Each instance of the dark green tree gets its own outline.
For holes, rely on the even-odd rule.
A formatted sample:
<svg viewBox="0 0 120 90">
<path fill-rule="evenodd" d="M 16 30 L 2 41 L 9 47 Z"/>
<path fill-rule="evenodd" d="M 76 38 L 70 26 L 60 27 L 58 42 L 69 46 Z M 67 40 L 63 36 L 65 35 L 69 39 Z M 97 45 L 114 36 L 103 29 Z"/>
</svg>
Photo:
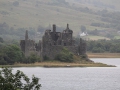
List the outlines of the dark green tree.
<svg viewBox="0 0 120 90">
<path fill-rule="evenodd" d="M 16 62 L 22 62 L 24 56 L 20 48 L 16 45 L 7 45 L 3 47 L 2 47 L 0 51 L 0 60 L 7 62 L 7 64 L 14 64 Z M 2 64 L 1 61 L 0 64 Z"/>
<path fill-rule="evenodd" d="M 63 62 L 73 62 L 74 61 L 73 57 L 73 53 L 70 52 L 67 48 L 63 48 L 61 52 L 55 57 L 55 59 L 60 61 Z"/>
<path fill-rule="evenodd" d="M 22 71 L 18 70 L 17 71 L 14 75 L 12 72 L 12 69 L 10 68 L 2 68 L 2 70 L 0 70 L 0 90 L 40 90 L 41 84 L 39 84 L 39 78 L 38 78 L 33 75 L 32 77 L 32 81 L 30 83 L 30 80 Z"/>
<path fill-rule="evenodd" d="M 41 58 L 39 56 L 32 53 L 31 54 L 31 55 L 25 58 L 26 59 L 22 62 L 24 63 L 31 63 L 40 62 L 41 60 Z"/>
</svg>

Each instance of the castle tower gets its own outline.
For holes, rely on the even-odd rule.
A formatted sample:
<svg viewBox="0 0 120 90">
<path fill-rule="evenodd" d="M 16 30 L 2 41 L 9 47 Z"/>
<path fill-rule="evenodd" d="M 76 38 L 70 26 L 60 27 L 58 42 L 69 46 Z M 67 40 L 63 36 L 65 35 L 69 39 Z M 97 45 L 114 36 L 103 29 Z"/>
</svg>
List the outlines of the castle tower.
<svg viewBox="0 0 120 90">
<path fill-rule="evenodd" d="M 28 30 L 26 30 L 25 36 L 25 40 L 28 40 Z"/>
<path fill-rule="evenodd" d="M 86 43 L 81 37 L 80 39 L 78 49 L 79 56 L 80 55 L 85 55 L 86 53 Z"/>
<path fill-rule="evenodd" d="M 57 25 L 53 24 L 53 31 L 55 34 L 56 30 L 56 26 Z"/>
<path fill-rule="evenodd" d="M 67 29 L 69 29 L 69 24 L 67 24 Z"/>
<path fill-rule="evenodd" d="M 29 44 L 28 46 L 29 42 L 28 38 L 29 40 L 28 35 L 28 30 L 26 30 L 25 37 L 25 56 L 28 56 L 28 48 Z"/>
</svg>

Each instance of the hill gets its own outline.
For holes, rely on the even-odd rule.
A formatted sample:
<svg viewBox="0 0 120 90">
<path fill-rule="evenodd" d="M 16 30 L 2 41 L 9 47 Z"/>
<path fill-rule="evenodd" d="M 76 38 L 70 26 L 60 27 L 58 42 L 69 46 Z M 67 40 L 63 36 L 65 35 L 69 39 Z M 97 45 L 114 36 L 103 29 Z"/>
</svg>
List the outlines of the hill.
<svg viewBox="0 0 120 90">
<path fill-rule="evenodd" d="M 74 31 L 74 36 L 77 36 L 81 31 L 81 25 L 85 26 L 86 30 L 85 28 L 84 32 L 89 32 L 90 35 L 97 35 L 107 38 L 113 38 L 119 36 L 117 32 L 118 32 L 120 27 L 119 26 L 120 19 L 119 16 L 119 12 L 114 13 L 114 11 L 119 10 L 118 0 L 105 0 L 103 1 L 97 0 L 53 0 L 0 0 L 0 23 L 1 27 L 3 24 L 8 28 L 4 29 L 3 26 L 2 29 L 0 29 L 1 32 L 5 31 L 4 33 L 0 33 L 0 36 L 4 38 L 19 39 L 24 36 L 24 32 L 27 28 L 28 29 L 31 31 L 31 36 L 32 34 L 36 35 L 35 34 L 40 26 L 47 28 L 54 24 L 59 25 L 57 26 L 64 29 L 66 28 L 66 24 L 69 23 L 70 24 L 70 28 Z M 97 29 L 97 34 L 93 32 Z"/>
</svg>

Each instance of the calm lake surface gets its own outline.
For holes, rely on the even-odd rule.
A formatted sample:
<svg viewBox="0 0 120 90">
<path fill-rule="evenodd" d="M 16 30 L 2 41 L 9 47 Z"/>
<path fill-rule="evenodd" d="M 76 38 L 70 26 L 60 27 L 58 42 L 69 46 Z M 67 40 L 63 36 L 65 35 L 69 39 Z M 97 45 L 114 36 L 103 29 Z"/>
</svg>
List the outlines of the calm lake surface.
<svg viewBox="0 0 120 90">
<path fill-rule="evenodd" d="M 120 58 L 96 58 L 92 59 L 92 58 L 90 59 L 96 62 L 100 62 L 113 65 L 115 65 L 118 67 L 94 67 L 78 68 L 80 67 L 74 68 L 46 68 L 38 67 L 28 68 L 24 67 L 20 68 L 14 68 L 14 71 L 19 70 L 23 71 L 26 74 L 31 78 L 31 77 L 33 74 L 38 77 L 40 78 L 40 84 L 42 84 L 42 86 L 41 90 L 120 90 Z"/>
</svg>

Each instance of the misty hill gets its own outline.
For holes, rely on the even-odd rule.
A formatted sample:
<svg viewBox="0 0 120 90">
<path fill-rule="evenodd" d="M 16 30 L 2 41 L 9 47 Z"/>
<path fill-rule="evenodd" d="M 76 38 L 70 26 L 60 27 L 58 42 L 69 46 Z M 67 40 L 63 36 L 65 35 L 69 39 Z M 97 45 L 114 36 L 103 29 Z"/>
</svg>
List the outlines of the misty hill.
<svg viewBox="0 0 120 90">
<path fill-rule="evenodd" d="M 52 23 L 53 24 L 56 24 L 60 29 L 61 30 L 66 28 L 66 24 L 68 23 L 70 24 L 70 28 L 74 31 L 74 36 L 76 36 L 81 32 L 87 32 L 89 35 L 88 39 L 89 38 L 94 38 L 93 36 L 96 38 L 110 38 L 119 37 L 120 23 L 120 13 L 116 10 L 119 10 L 118 0 L 92 0 L 45 0 L 0 0 L 0 36 L 2 36 L 4 38 L 18 39 L 23 38 L 25 31 L 27 28 L 30 32 L 30 35 L 34 38 L 35 35 L 37 31 L 44 31 L 43 29 L 51 28 Z M 82 25 L 85 28 L 81 28 Z M 95 36 L 100 36 L 98 37 Z"/>
<path fill-rule="evenodd" d="M 119 6 L 120 1 L 118 0 L 71 0 L 72 2 L 76 2 L 86 6 L 87 5 L 91 7 L 97 8 L 100 9 L 106 9 L 104 8 L 108 9 L 112 9 L 111 10 L 113 9 L 114 10 L 119 10 L 120 8 L 120 4 Z"/>
</svg>

